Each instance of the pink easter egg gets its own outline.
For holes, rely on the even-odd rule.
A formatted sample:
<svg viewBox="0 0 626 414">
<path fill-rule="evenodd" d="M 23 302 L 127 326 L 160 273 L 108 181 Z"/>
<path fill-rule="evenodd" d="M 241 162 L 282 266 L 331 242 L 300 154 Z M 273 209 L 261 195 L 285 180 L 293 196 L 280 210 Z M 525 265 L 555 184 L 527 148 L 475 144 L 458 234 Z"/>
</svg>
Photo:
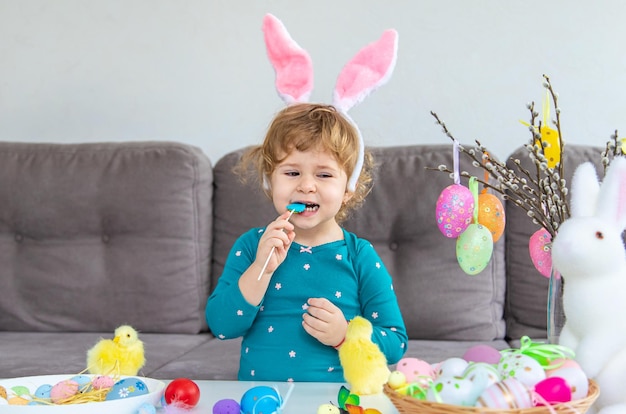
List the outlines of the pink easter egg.
<svg viewBox="0 0 626 414">
<path fill-rule="evenodd" d="M 114 385 L 115 381 L 110 376 L 104 375 L 103 375 L 95 377 L 92 381 L 92 387 L 97 390 L 103 389 L 110 388 Z"/>
<path fill-rule="evenodd" d="M 459 184 L 452 184 L 444 189 L 439 196 L 436 205 L 436 218 L 439 229 L 443 235 L 449 238 L 457 238 L 460 234 L 464 232 L 472 220 L 474 208 L 474 197 L 469 189 Z"/>
<path fill-rule="evenodd" d="M 406 357 L 397 362 L 396 370 L 404 374 L 407 383 L 411 383 L 416 382 L 425 383 L 434 378 L 435 374 L 432 366 L 428 363 L 417 358 L 412 358 Z"/>
<path fill-rule="evenodd" d="M 475 405 L 477 407 L 504 409 L 523 409 L 533 407 L 533 398 L 531 390 L 519 381 L 514 378 L 509 378 L 490 386 L 480 395 Z"/>
<path fill-rule="evenodd" d="M 532 262 L 536 269 L 544 276 L 549 278 L 551 272 L 552 266 L 551 249 L 550 245 L 551 241 L 551 236 L 549 232 L 543 228 L 541 228 L 532 235 L 529 240 L 529 251 Z"/>
<path fill-rule="evenodd" d="M 572 393 L 570 388 L 565 379 L 558 377 L 549 377 L 537 383 L 534 388 L 535 392 L 542 398 L 537 399 L 537 406 L 552 405 L 557 403 L 568 402 L 572 400 Z"/>
<path fill-rule="evenodd" d="M 58 403 L 77 394 L 80 385 L 76 382 L 71 380 L 64 380 L 54 385 L 50 391 L 50 397 L 53 403 Z"/>
<path fill-rule="evenodd" d="M 565 380 L 571 391 L 571 396 L 572 400 L 578 400 L 584 398 L 588 395 L 589 387 L 589 383 L 588 378 L 580 366 L 564 366 L 558 369 L 552 370 L 547 374 L 549 378 L 555 377 L 559 377 Z"/>
<path fill-rule="evenodd" d="M 500 360 L 501 356 L 499 351 L 493 347 L 484 344 L 481 344 L 468 348 L 461 358 L 469 362 L 483 362 L 491 364 L 498 364 Z"/>
</svg>

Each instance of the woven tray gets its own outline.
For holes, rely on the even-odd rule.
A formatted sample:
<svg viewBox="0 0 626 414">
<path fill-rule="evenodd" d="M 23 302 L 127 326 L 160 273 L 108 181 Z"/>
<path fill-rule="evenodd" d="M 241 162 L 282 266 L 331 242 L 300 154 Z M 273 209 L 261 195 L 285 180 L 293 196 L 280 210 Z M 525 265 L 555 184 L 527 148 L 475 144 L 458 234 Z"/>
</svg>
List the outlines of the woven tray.
<svg viewBox="0 0 626 414">
<path fill-rule="evenodd" d="M 383 391 L 401 414 L 500 414 L 504 413 L 509 414 L 551 414 L 551 411 L 546 407 L 536 407 L 524 409 L 511 409 L 503 411 L 502 409 L 482 408 L 471 407 L 452 405 L 420 400 L 416 398 L 399 394 L 385 383 Z M 587 397 L 579 400 L 553 405 L 552 408 L 556 413 L 563 414 L 585 414 L 599 395 L 599 389 L 597 385 L 593 380 L 589 380 L 589 391 Z"/>
</svg>

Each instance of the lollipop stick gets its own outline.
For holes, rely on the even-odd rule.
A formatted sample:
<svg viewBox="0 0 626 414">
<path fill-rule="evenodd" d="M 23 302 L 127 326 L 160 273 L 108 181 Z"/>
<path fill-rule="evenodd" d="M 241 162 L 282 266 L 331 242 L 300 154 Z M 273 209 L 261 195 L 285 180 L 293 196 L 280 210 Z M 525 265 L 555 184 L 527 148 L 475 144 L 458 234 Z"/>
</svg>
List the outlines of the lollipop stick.
<svg viewBox="0 0 626 414">
<path fill-rule="evenodd" d="M 275 246 L 273 246 L 265 262 L 259 275 L 257 280 L 260 281 L 266 269 L 273 254 L 275 250 Z M 296 209 L 292 209 L 286 220 L 289 221 L 289 220 L 294 213 Z"/>
</svg>

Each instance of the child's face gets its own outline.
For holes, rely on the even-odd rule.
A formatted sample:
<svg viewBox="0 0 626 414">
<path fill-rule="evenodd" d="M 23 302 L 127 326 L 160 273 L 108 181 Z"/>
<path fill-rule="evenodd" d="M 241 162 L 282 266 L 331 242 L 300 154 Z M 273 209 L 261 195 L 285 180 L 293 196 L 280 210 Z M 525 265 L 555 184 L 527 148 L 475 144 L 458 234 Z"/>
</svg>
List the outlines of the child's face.
<svg viewBox="0 0 626 414">
<path fill-rule="evenodd" d="M 292 150 L 284 160 L 275 169 L 271 177 L 271 186 L 273 203 L 277 212 L 284 213 L 288 204 L 298 202 L 306 204 L 307 208 L 303 213 L 292 215 L 291 222 L 300 229 L 315 229 L 322 230 L 328 225 L 337 226 L 335 217 L 344 202 L 350 198 L 351 194 L 346 191 L 347 175 L 336 159 L 327 152 L 315 150 L 303 152 Z"/>
</svg>

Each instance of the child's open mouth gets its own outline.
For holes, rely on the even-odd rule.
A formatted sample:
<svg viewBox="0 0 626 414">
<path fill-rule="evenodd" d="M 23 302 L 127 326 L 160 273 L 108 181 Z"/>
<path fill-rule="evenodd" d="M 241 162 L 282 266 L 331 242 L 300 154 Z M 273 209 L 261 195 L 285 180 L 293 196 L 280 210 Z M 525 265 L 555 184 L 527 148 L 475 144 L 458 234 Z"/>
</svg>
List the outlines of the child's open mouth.
<svg viewBox="0 0 626 414">
<path fill-rule="evenodd" d="M 305 209 L 306 212 L 314 212 L 318 210 L 319 208 L 319 204 L 311 203 L 305 203 L 306 208 Z"/>
</svg>

